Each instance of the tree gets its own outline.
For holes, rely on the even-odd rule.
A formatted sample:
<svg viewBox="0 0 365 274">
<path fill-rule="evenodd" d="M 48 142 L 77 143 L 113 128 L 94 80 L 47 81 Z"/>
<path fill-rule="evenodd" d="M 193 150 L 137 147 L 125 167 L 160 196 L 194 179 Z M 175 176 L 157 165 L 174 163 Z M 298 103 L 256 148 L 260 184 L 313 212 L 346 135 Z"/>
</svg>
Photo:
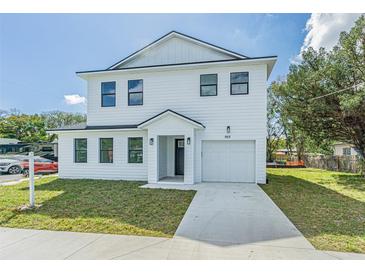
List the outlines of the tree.
<svg viewBox="0 0 365 274">
<path fill-rule="evenodd" d="M 281 104 L 281 110 L 293 126 L 310 139 L 319 144 L 332 142 L 334 140 L 352 143 L 357 149 L 362 157 L 365 158 L 365 84 L 365 39 L 365 17 L 361 16 L 350 31 L 341 33 L 338 44 L 331 50 L 327 51 L 322 48 L 317 51 L 311 48 L 302 53 L 302 63 L 291 65 L 286 81 L 275 83 L 272 88 L 275 94 L 279 99 Z"/>
<path fill-rule="evenodd" d="M 48 135 L 45 130 L 79 123 L 86 121 L 86 115 L 77 113 L 71 113 L 56 111 L 40 114 L 29 115 L 23 114 L 16 110 L 9 111 L 11 112 L 2 111 L 0 118 L 0 137 L 11 138 L 15 138 L 24 142 L 32 142 L 53 141 L 57 135 L 52 134 Z"/>
<path fill-rule="evenodd" d="M 48 137 L 46 133 L 45 128 L 44 120 L 38 114 L 32 115 L 28 115 L 23 114 L 19 115 L 12 115 L 5 117 L 0 118 L 0 136 L 7 138 L 14 138 L 20 140 L 24 142 L 32 142 L 47 141 Z"/>
<path fill-rule="evenodd" d="M 44 120 L 46 129 L 52 129 L 70 125 L 78 124 L 79 123 L 86 122 L 86 116 L 85 114 L 77 113 L 71 113 L 59 111 L 53 111 L 49 112 L 43 113 L 41 115 Z M 54 140 L 58 137 L 57 136 L 56 134 L 50 134 L 48 138 L 50 142 Z"/>
<path fill-rule="evenodd" d="M 267 95 L 268 100 L 267 103 L 267 161 L 272 162 L 274 159 L 274 153 L 279 147 L 282 140 L 284 128 L 281 122 L 279 110 L 278 104 L 279 105 L 278 99 L 272 91 L 271 86 L 268 88 Z"/>
</svg>

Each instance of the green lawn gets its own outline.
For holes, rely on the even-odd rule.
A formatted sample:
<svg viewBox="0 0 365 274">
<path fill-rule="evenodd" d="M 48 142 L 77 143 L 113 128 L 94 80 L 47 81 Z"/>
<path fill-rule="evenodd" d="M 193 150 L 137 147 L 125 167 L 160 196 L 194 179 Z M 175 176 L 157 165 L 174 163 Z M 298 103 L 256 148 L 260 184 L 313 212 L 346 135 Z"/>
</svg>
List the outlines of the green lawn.
<svg viewBox="0 0 365 274">
<path fill-rule="evenodd" d="M 346 173 L 334 172 L 307 168 L 309 169 L 267 169 L 269 181 L 269 185 L 263 185 L 262 188 L 282 210 L 312 244 L 318 249 L 351 252 L 365 253 L 365 179 L 359 175 Z"/>
<path fill-rule="evenodd" d="M 12 186 L 0 186 L 0 226 L 11 227 L 70 231 L 110 233 L 119 234 L 172 237 L 187 209 L 196 191 L 165 190 L 159 189 L 148 189 L 138 188 L 142 183 L 132 182 L 94 180 L 68 180 L 55 177 L 49 177 L 37 181 L 35 186 L 36 204 L 41 205 L 38 209 L 20 211 L 18 207 L 29 203 L 28 182 Z"/>
</svg>

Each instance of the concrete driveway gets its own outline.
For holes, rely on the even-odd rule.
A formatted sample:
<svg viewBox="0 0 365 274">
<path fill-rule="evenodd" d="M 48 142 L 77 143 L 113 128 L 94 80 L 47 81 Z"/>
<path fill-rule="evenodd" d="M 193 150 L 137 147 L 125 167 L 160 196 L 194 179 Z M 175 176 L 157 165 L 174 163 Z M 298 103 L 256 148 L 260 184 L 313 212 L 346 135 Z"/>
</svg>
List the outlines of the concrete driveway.
<svg viewBox="0 0 365 274">
<path fill-rule="evenodd" d="M 251 244 L 269 246 L 287 247 L 313 249 L 315 248 L 310 244 L 290 221 L 258 185 L 254 184 L 214 183 L 206 183 L 197 186 L 198 191 L 176 232 L 175 236 L 195 240 L 211 243 L 222 246 Z"/>
<path fill-rule="evenodd" d="M 365 259 L 365 255 L 335 252 L 327 252 L 316 250 L 302 235 L 259 186 L 252 184 L 235 184 L 212 183 L 189 186 L 169 185 L 146 185 L 142 187 L 161 188 L 195 189 L 197 192 L 173 238 L 165 238 L 69 232 L 44 231 L 36 230 L 5 228 L 0 228 L 0 259 Z"/>
</svg>

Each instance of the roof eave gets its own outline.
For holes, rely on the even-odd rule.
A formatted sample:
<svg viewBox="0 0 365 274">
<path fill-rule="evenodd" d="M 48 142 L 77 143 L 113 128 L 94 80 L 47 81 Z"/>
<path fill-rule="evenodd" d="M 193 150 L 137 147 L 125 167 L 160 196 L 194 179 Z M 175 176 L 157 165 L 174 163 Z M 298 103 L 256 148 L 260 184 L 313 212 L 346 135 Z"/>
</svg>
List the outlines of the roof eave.
<svg viewBox="0 0 365 274">
<path fill-rule="evenodd" d="M 104 131 L 102 132 L 108 131 L 106 132 L 123 131 L 138 131 L 141 129 L 137 127 L 135 128 L 125 128 L 101 129 L 69 129 L 51 130 L 46 130 L 46 133 L 49 134 L 55 134 L 71 132 L 97 132 Z"/>
<path fill-rule="evenodd" d="M 135 67 L 125 68 L 121 69 L 107 70 L 100 70 L 80 71 L 76 72 L 76 75 L 84 79 L 85 79 L 90 75 L 115 73 L 127 71 L 132 71 L 151 70 L 156 69 L 154 70 L 161 69 L 182 68 L 197 67 L 202 66 L 206 66 L 210 64 L 220 65 L 233 64 L 247 63 L 260 62 L 272 62 L 271 68 L 270 72 L 268 69 L 268 76 L 271 72 L 272 68 L 277 60 L 277 56 L 266 56 L 262 57 L 256 57 L 243 59 L 231 60 L 225 60 L 209 61 L 189 63 L 171 64 L 166 64 L 149 66 Z"/>
</svg>

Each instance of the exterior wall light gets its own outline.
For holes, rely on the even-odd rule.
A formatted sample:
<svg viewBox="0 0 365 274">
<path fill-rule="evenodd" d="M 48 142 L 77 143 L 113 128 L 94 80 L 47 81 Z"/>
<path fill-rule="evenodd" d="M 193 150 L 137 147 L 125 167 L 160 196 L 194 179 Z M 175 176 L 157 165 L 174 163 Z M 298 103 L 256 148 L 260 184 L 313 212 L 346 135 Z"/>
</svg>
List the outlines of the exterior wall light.
<svg viewBox="0 0 365 274">
<path fill-rule="evenodd" d="M 228 127 L 227 125 L 226 132 L 229 134 L 231 130 L 229 125 Z"/>
<path fill-rule="evenodd" d="M 151 145 L 155 144 L 154 143 L 154 138 L 150 138 L 149 143 Z"/>
<path fill-rule="evenodd" d="M 187 145 L 190 145 L 191 140 L 189 136 L 187 139 Z"/>
</svg>

